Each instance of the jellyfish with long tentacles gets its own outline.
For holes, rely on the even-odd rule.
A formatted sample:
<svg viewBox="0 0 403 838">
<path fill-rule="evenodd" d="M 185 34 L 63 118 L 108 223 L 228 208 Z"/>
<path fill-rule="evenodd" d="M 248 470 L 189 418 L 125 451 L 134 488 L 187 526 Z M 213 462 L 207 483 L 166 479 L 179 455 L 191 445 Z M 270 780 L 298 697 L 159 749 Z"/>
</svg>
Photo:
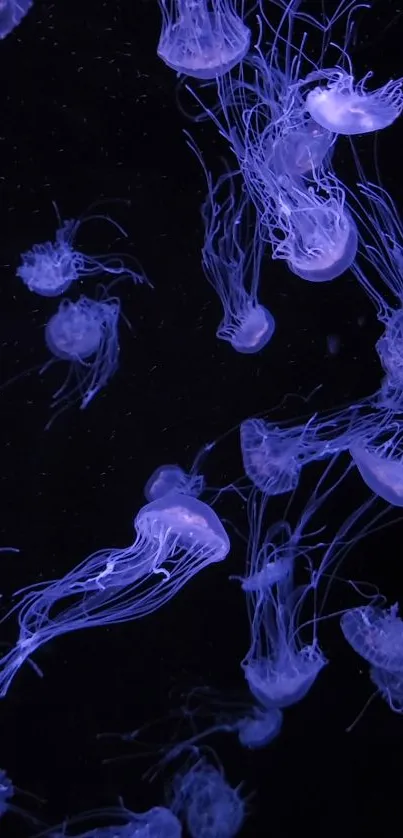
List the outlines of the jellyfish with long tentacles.
<svg viewBox="0 0 403 838">
<path fill-rule="evenodd" d="M 314 492 L 294 527 L 289 524 L 290 503 L 287 507 L 287 518 L 273 525 L 265 532 L 264 523 L 268 497 L 259 493 L 252 493 L 248 503 L 250 527 L 246 576 L 241 580 L 246 599 L 250 628 L 250 646 L 241 664 L 250 691 L 261 706 L 285 708 L 302 700 L 310 690 L 327 661 L 320 648 L 317 633 L 318 624 L 323 614 L 332 580 L 350 550 L 358 540 L 376 529 L 386 514 L 385 508 L 375 517 L 374 506 L 376 500 L 373 495 L 348 517 L 328 543 L 316 538 L 323 533 L 323 526 L 310 533 L 308 529 L 318 512 L 343 483 L 352 466 L 333 476 L 338 460 L 337 455 L 325 469 Z M 303 569 L 307 575 L 306 583 L 297 586 L 295 579 Z M 311 596 L 313 602 L 312 611 L 308 618 L 303 617 Z M 319 587 L 325 578 L 325 589 L 319 601 Z M 307 643 L 304 635 L 309 629 L 310 639 Z"/>
<path fill-rule="evenodd" d="M 18 592 L 20 599 L 8 614 L 18 613 L 19 636 L 15 647 L 0 659 L 0 696 L 5 696 L 15 675 L 36 649 L 60 635 L 85 628 L 119 623 L 140 618 L 152 613 L 171 600 L 192 577 L 211 564 L 224 560 L 230 550 L 230 542 L 223 526 L 213 510 L 197 498 L 172 492 L 140 508 L 134 522 L 136 536 L 134 544 L 122 549 L 105 549 L 94 553 L 60 579 L 42 583 Z"/>
<path fill-rule="evenodd" d="M 123 236 L 127 238 L 127 232 L 114 220 L 109 216 L 90 213 L 89 207 L 89 214 L 84 214 L 77 219 L 62 222 L 57 207 L 54 205 L 59 225 L 54 243 L 49 241 L 35 245 L 21 256 L 22 262 L 15 272 L 29 290 L 43 296 L 51 297 L 63 294 L 72 283 L 83 277 L 105 274 L 123 278 L 129 278 L 136 283 L 149 282 L 139 263 L 131 257 L 121 254 L 109 255 L 105 254 L 92 256 L 83 253 L 75 248 L 75 240 L 82 225 L 90 221 L 104 221 L 112 226 Z"/>
<path fill-rule="evenodd" d="M 239 793 L 239 788 L 232 788 L 226 780 L 221 765 L 217 767 L 209 763 L 197 750 L 187 766 L 175 774 L 171 782 L 170 801 L 170 807 L 177 816 L 184 820 L 191 838 L 235 838 L 244 822 L 246 813 L 245 803 Z"/>
<path fill-rule="evenodd" d="M 70 828 L 74 829 L 74 838 L 182 838 L 182 827 L 180 821 L 172 811 L 166 807 L 160 806 L 153 807 L 147 811 L 139 813 L 127 809 L 122 802 L 119 806 L 90 810 L 67 820 L 58 828 L 47 830 L 45 834 L 52 838 L 66 838 L 70 833 Z M 91 821 L 100 822 L 111 821 L 114 825 L 108 825 L 93 827 L 82 832 L 78 833 L 76 829 Z"/>
<path fill-rule="evenodd" d="M 258 353 L 270 341 L 275 329 L 275 318 L 258 300 L 260 273 L 264 250 L 260 234 L 259 226 L 251 216 L 250 199 L 241 184 L 239 199 L 236 194 L 235 173 L 228 172 L 220 177 L 215 185 L 206 167 L 200 151 L 190 136 L 187 144 L 193 150 L 202 166 L 207 181 L 208 193 L 202 208 L 205 235 L 202 253 L 202 262 L 205 276 L 217 292 L 224 310 L 224 316 L 217 330 L 217 337 L 230 343 L 235 350 L 244 354 Z M 250 239 L 250 229 L 253 225 L 255 234 Z"/>
<path fill-rule="evenodd" d="M 159 0 L 163 18 L 157 53 L 164 63 L 178 73 L 201 79 L 211 79 L 229 72 L 234 66 L 242 61 L 249 49 L 250 41 L 250 31 L 238 14 L 234 0 L 169 0 Z"/>
<path fill-rule="evenodd" d="M 373 605 L 367 605 L 346 611 L 340 618 L 340 625 L 345 639 L 358 655 L 374 666 L 390 673 L 397 673 L 403 676 L 403 621 L 398 615 L 398 608 L 397 604 L 386 610 Z"/>
<path fill-rule="evenodd" d="M 66 299 L 62 300 L 56 313 L 49 320 L 45 329 L 45 341 L 53 357 L 41 368 L 41 374 L 58 360 L 69 364 L 67 376 L 62 386 L 54 393 L 51 404 L 52 416 L 46 427 L 48 429 L 56 417 L 74 403 L 79 402 L 81 410 L 87 407 L 99 391 L 105 387 L 118 368 L 119 348 L 118 326 L 120 315 L 120 299 L 103 294 L 99 300 L 91 299 L 82 295 L 76 302 Z"/>
</svg>

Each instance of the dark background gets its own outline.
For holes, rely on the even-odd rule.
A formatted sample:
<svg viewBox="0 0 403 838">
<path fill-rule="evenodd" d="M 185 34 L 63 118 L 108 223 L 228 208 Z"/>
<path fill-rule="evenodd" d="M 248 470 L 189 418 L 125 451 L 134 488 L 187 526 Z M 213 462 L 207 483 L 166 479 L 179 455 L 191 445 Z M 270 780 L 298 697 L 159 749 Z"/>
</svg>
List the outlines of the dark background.
<svg viewBox="0 0 403 838">
<path fill-rule="evenodd" d="M 59 367 L 41 378 L 32 372 L 1 391 L 0 545 L 20 547 L 20 554 L 1 554 L 0 588 L 5 598 L 18 587 L 63 574 L 90 553 L 107 545 L 126 545 L 133 539 L 132 518 L 144 501 L 142 490 L 151 472 L 164 461 L 190 466 L 198 450 L 246 417 L 275 406 L 287 391 L 305 396 L 322 384 L 311 405 L 321 409 L 366 395 L 378 387 L 381 371 L 373 345 L 380 332 L 374 309 L 350 274 L 322 287 L 303 282 L 266 257 L 261 278 L 261 300 L 276 316 L 277 329 L 271 344 L 258 356 L 241 356 L 215 337 L 221 307 L 199 266 L 202 235 L 199 210 L 206 186 L 197 162 L 186 147 L 182 128 L 192 129 L 209 165 L 218 169 L 223 148 L 212 125 L 192 126 L 179 114 L 175 101 L 176 78 L 155 55 L 161 16 L 156 2 L 37 2 L 24 21 L 0 46 L 0 333 L 2 382 L 47 360 L 42 328 L 58 302 L 31 295 L 14 275 L 22 251 L 55 235 L 54 200 L 64 218 L 75 217 L 99 197 L 131 199 L 131 207 L 117 205 L 110 210 L 130 236 L 118 246 L 140 259 L 155 289 L 124 284 L 118 289 L 132 332 L 122 323 L 120 372 L 83 413 L 72 407 L 45 433 L 51 395 L 61 381 Z M 20 671 L 0 709 L 0 762 L 17 786 L 44 799 L 43 806 L 20 793 L 14 801 L 50 825 L 90 808 L 114 805 L 121 794 L 130 809 L 141 810 L 163 802 L 170 772 L 151 785 L 141 778 L 154 757 L 102 764 L 103 758 L 130 753 L 130 745 L 96 738 L 99 732 L 132 730 L 177 709 L 179 692 L 198 682 L 216 687 L 229 700 L 244 686 L 239 663 L 247 648 L 248 628 L 242 595 L 227 575 L 242 572 L 244 547 L 234 534 L 234 549 L 223 566 L 210 568 L 192 581 L 165 609 L 140 622 L 61 637 L 34 655 L 45 676 L 40 680 L 28 665 Z M 254 794 L 241 836 L 362 836 L 399 834 L 403 793 L 403 722 L 378 698 L 350 735 L 344 732 L 372 692 L 366 667 L 345 645 L 335 622 L 324 630 L 324 646 L 330 662 L 306 700 L 287 712 L 282 736 L 265 751 L 249 754 L 224 734 L 212 740 L 232 785 L 244 781 L 244 794 Z M 372 68 L 379 84 L 401 74 L 403 21 L 396 3 L 375 2 L 361 23 L 353 57 L 358 78 Z M 347 575 L 372 581 L 392 602 L 401 599 L 401 524 L 358 545 L 349 558 Z M 402 121 L 381 136 L 378 151 L 383 183 L 401 201 Z M 206 460 L 206 478 L 211 485 L 220 486 L 241 476 L 242 470 L 235 433 Z M 334 515 L 341 521 L 366 496 L 356 475 L 334 500 Z M 79 246 L 90 254 L 104 249 L 105 228 L 94 223 L 80 233 Z M 242 505 L 227 495 L 219 512 L 247 535 Z M 353 186 L 354 173 L 348 148 L 341 140 L 335 161 L 338 174 Z M 10 816 L 2 822 L 3 836 L 25 835 L 23 823 Z M 372 159 L 372 138 L 357 142 L 364 161 Z M 329 354 L 326 341 L 333 334 L 341 341 L 337 355 Z M 1 640 L 14 640 L 13 620 L 1 627 Z M 299 502 L 302 510 L 315 481 L 306 480 Z M 287 415 L 299 415 L 307 408 L 296 398 Z M 91 295 L 91 278 L 77 289 Z M 166 738 L 175 728 L 167 717 Z"/>
</svg>

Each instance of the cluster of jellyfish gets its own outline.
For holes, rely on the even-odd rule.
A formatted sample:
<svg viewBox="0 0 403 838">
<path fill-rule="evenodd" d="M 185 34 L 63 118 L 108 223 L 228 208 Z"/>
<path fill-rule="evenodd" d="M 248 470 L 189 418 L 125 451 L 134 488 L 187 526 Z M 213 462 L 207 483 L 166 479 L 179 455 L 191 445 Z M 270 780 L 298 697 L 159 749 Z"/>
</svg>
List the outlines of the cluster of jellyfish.
<svg viewBox="0 0 403 838">
<path fill-rule="evenodd" d="M 330 17 L 306 14 L 300 0 L 272 0 L 269 11 L 259 2 L 256 24 L 234 0 L 159 0 L 163 22 L 157 50 L 159 58 L 180 76 L 179 94 L 187 93 L 198 110 L 193 122 L 212 120 L 234 161 L 214 180 L 196 140 L 186 131 L 186 142 L 201 167 L 207 190 L 201 209 L 203 237 L 201 268 L 223 307 L 216 335 L 242 354 L 262 352 L 275 334 L 275 317 L 262 301 L 261 277 L 268 251 L 298 278 L 319 285 L 351 272 L 375 307 L 383 333 L 376 345 L 384 376 L 377 391 L 349 406 L 281 422 L 251 417 L 240 423 L 239 436 L 244 475 L 239 483 L 212 490 L 200 472 L 200 455 L 188 472 L 175 463 L 158 466 L 144 486 L 145 504 L 134 513 L 132 544 L 100 549 L 83 559 L 62 577 L 17 590 L 4 620 L 17 618 L 16 643 L 0 657 L 0 698 L 19 687 L 28 665 L 42 675 L 33 657 L 42 646 L 67 633 L 140 620 L 170 603 L 193 577 L 226 559 L 232 550 L 228 527 L 216 511 L 222 491 L 246 500 L 246 546 L 242 573 L 228 577 L 237 584 L 248 617 L 249 635 L 239 669 L 244 692 L 242 701 L 234 702 L 209 688 L 191 691 L 186 716 L 192 720 L 189 735 L 157 750 L 157 772 L 181 760 L 167 787 L 166 799 L 146 812 L 131 812 L 124 804 L 86 812 L 52 828 L 12 802 L 16 790 L 5 770 L 0 771 L 0 817 L 24 817 L 38 834 L 59 838 L 80 834 L 81 838 L 180 838 L 184 830 L 193 838 L 234 838 L 248 815 L 247 798 L 228 780 L 216 752 L 203 742 L 218 733 L 236 734 L 240 748 L 264 749 L 281 734 L 289 708 L 306 699 L 329 661 L 320 642 L 322 622 L 336 618 L 350 648 L 369 664 L 374 696 L 381 696 L 393 712 L 403 714 L 403 625 L 396 602 L 389 607 L 378 591 L 351 608 L 328 613 L 329 592 L 333 584 L 348 584 L 362 598 L 361 586 L 339 575 L 354 544 L 393 521 L 394 509 L 403 507 L 403 224 L 393 200 L 380 182 L 370 182 L 362 168 L 351 137 L 374 134 L 390 126 L 403 111 L 403 79 L 390 80 L 382 87 L 371 89 L 371 72 L 357 81 L 349 52 L 359 3 L 340 0 Z M 125 230 L 109 216 L 89 212 L 77 220 L 59 221 L 54 242 L 37 243 L 21 255 L 17 276 L 32 294 L 61 300 L 45 327 L 44 340 L 51 355 L 40 372 L 59 361 L 69 368 L 63 383 L 53 396 L 51 421 L 73 403 L 85 409 L 117 372 L 119 354 L 120 298 L 110 293 L 120 280 L 150 284 L 141 266 L 124 254 L 86 255 L 76 242 L 82 224 L 101 219 L 125 237 Z M 325 538 L 334 498 L 355 471 L 361 476 L 366 499 Z M 335 148 L 345 137 L 356 165 L 357 181 L 353 189 L 341 182 L 333 162 Z M 0 38 L 4 38 L 18 25 L 32 4 L 5 0 L 0 7 Z M 299 488 L 304 470 L 319 466 L 322 472 L 301 511 Z M 285 496 L 285 516 L 273 523 L 270 499 Z M 83 280 L 102 277 L 93 297 L 81 294 Z M 331 34 L 335 25 L 345 30 L 340 45 L 334 45 Z M 221 443 L 219 439 L 202 450 L 205 457 Z"/>
</svg>

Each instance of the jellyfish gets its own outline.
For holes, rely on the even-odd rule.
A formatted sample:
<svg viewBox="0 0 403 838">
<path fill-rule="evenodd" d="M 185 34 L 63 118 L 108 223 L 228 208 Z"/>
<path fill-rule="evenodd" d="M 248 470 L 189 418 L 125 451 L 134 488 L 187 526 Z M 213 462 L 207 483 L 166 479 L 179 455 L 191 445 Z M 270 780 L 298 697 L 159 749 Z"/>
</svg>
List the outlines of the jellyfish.
<svg viewBox="0 0 403 838">
<path fill-rule="evenodd" d="M 25 811 L 25 810 L 11 802 L 16 793 L 17 789 L 9 777 L 4 769 L 0 769 L 0 820 L 8 812 L 19 816 L 33 824 L 39 827 L 44 826 L 41 822 L 31 814 Z M 30 796 L 34 797 L 36 796 L 29 793 Z"/>
<path fill-rule="evenodd" d="M 205 237 L 202 252 L 202 262 L 205 275 L 218 294 L 224 311 L 224 316 L 216 333 L 218 338 L 228 341 L 236 351 L 245 354 L 257 353 L 268 344 L 275 330 L 274 316 L 258 301 L 258 293 L 261 264 L 264 250 L 256 220 L 254 224 L 254 236 L 250 237 L 252 223 L 250 202 L 244 188 L 240 186 L 240 199 L 236 197 L 235 176 L 230 172 L 222 175 L 214 186 L 211 175 L 207 170 L 200 151 L 190 137 L 187 144 L 193 150 L 202 166 L 207 181 L 208 193 L 201 211 L 204 224 Z M 221 192 L 228 196 L 221 200 Z"/>
<path fill-rule="evenodd" d="M 239 793 L 239 788 L 232 788 L 226 781 L 222 768 L 209 764 L 205 757 L 199 757 L 190 766 L 173 776 L 170 806 L 173 812 L 185 822 L 191 838 L 234 838 L 238 833 L 245 819 L 245 803 Z"/>
<path fill-rule="evenodd" d="M 386 83 L 383 87 L 369 93 L 365 86 L 374 73 L 368 72 L 362 80 L 356 83 L 350 66 L 350 72 L 346 72 L 343 68 L 337 67 L 311 74 L 305 79 L 305 84 L 318 79 L 326 81 L 326 87 L 318 86 L 309 91 L 306 97 L 306 108 L 311 117 L 320 125 L 329 131 L 346 135 L 364 134 L 381 130 L 391 125 L 400 115 L 403 109 L 403 78 Z"/>
<path fill-rule="evenodd" d="M 376 687 L 381 696 L 386 702 L 391 710 L 399 714 L 403 714 L 403 671 L 391 672 L 380 667 L 372 666 L 370 669 L 370 676 L 371 680 Z"/>
<path fill-rule="evenodd" d="M 136 283 L 148 282 L 143 271 L 136 261 L 134 268 L 130 267 L 130 261 L 135 261 L 130 257 L 119 254 L 89 256 L 75 249 L 75 240 L 81 226 L 86 222 L 93 220 L 102 220 L 113 226 L 126 238 L 126 232 L 118 223 L 108 216 L 91 214 L 81 216 L 76 220 L 61 221 L 56 205 L 54 205 L 60 227 L 56 233 L 55 242 L 47 242 L 35 245 L 21 256 L 22 262 L 15 273 L 31 291 L 43 296 L 51 297 L 61 295 L 76 281 L 82 277 L 106 274 L 129 278 Z"/>
<path fill-rule="evenodd" d="M 190 579 L 210 564 L 224 560 L 231 547 L 226 531 L 211 507 L 194 497 L 175 492 L 170 493 L 143 506 L 137 514 L 134 521 L 136 536 L 134 543 L 127 548 L 103 549 L 91 555 L 60 579 L 43 583 L 18 592 L 20 599 L 9 613 L 18 612 L 19 635 L 15 647 L 0 659 L 0 696 L 5 696 L 16 673 L 33 652 L 57 636 L 85 628 L 118 623 L 141 618 L 156 611 L 173 598 Z"/>
<path fill-rule="evenodd" d="M 15 27 L 17 27 L 23 18 L 28 12 L 32 5 L 33 0 L 1 0 L 0 5 L 0 39 L 2 39 L 12 32 Z"/>
<path fill-rule="evenodd" d="M 163 497 L 173 491 L 178 493 L 182 492 L 186 495 L 197 497 L 201 494 L 204 488 L 205 481 L 202 475 L 192 473 L 186 474 L 180 466 L 173 464 L 167 464 L 159 467 L 153 472 L 146 484 L 144 492 L 147 501 L 153 501 Z"/>
<path fill-rule="evenodd" d="M 80 815 L 69 819 L 63 823 L 61 830 L 47 831 L 49 838 L 66 838 L 69 828 L 74 826 L 74 835 L 78 838 L 181 838 L 182 834 L 181 824 L 175 814 L 166 807 L 162 806 L 157 806 L 141 813 L 131 812 L 123 804 L 118 807 L 108 807 L 103 809 L 91 810 Z M 83 832 L 77 833 L 77 826 L 90 820 L 102 820 L 112 820 L 115 825 L 108 825 L 92 828 Z"/>
<path fill-rule="evenodd" d="M 212 79 L 227 73 L 241 61 L 249 50 L 250 40 L 250 31 L 236 11 L 236 3 L 232 0 L 168 0 L 158 0 L 162 13 L 162 28 L 158 45 L 157 53 L 167 66 L 179 73 L 199 79 Z"/>
<path fill-rule="evenodd" d="M 51 410 L 56 412 L 47 425 L 47 429 L 59 414 L 76 402 L 80 402 L 80 409 L 85 409 L 100 390 L 104 388 L 115 373 L 118 367 L 119 348 L 118 325 L 120 313 L 120 298 L 105 296 L 98 301 L 82 296 L 76 302 L 66 299 L 62 300 L 56 313 L 49 320 L 45 329 L 45 340 L 53 358 L 42 367 L 42 373 L 57 361 L 68 362 L 69 366 L 67 376 L 62 386 L 54 393 L 51 404 Z"/>
<path fill-rule="evenodd" d="M 389 673 L 398 673 L 403 674 L 403 622 L 398 615 L 398 607 L 396 603 L 389 609 L 384 610 L 372 605 L 368 605 L 347 610 L 340 618 L 340 626 L 345 639 L 354 650 L 358 654 L 372 665 Z"/>
<path fill-rule="evenodd" d="M 387 444 L 383 443 L 370 447 L 363 447 L 356 443 L 350 450 L 351 456 L 362 478 L 371 490 L 390 504 L 399 507 L 403 507 L 403 451 L 396 452 L 390 450 L 390 439 Z"/>
</svg>

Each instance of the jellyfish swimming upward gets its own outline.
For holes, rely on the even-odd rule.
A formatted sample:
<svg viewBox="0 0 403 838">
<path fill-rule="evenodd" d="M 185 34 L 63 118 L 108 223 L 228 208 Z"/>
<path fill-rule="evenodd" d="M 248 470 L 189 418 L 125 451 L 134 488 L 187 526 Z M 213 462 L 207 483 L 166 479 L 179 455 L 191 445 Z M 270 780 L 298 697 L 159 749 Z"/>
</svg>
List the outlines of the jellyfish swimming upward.
<svg viewBox="0 0 403 838">
<path fill-rule="evenodd" d="M 19 636 L 15 647 L 0 659 L 0 695 L 4 696 L 17 671 L 33 652 L 57 636 L 80 629 L 118 623 L 140 618 L 152 613 L 172 599 L 190 579 L 208 565 L 224 560 L 230 549 L 229 539 L 222 524 L 211 507 L 194 497 L 175 492 L 168 493 L 141 508 L 134 521 L 136 536 L 134 543 L 127 548 L 102 550 L 91 555 L 60 579 L 18 592 L 21 599 L 10 611 L 18 613 Z"/>
<path fill-rule="evenodd" d="M 244 58 L 250 46 L 250 31 L 238 14 L 234 0 L 158 0 L 162 13 L 162 28 L 157 50 L 158 55 L 167 65 L 178 73 L 201 79 L 213 79 L 229 71 Z"/>
</svg>

